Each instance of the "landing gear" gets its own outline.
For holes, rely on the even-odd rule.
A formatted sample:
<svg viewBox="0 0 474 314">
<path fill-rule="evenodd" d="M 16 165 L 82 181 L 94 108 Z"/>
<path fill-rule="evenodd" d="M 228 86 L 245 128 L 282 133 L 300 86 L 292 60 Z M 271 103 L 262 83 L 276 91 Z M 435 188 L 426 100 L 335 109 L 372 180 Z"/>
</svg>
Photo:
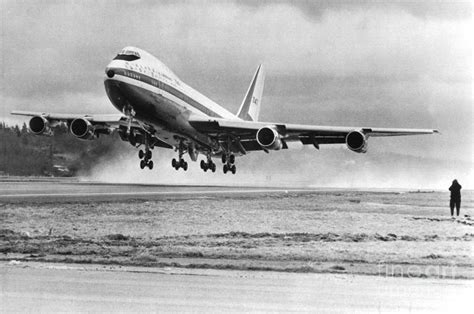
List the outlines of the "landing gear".
<svg viewBox="0 0 474 314">
<path fill-rule="evenodd" d="M 233 165 L 224 164 L 223 169 L 224 174 L 228 173 L 226 172 L 231 172 L 233 174 L 237 173 L 236 172 L 236 167 L 237 166 Z"/>
<path fill-rule="evenodd" d="M 176 160 L 174 157 L 172 160 L 172 167 L 176 169 L 174 170 L 180 170 L 178 169 L 183 168 L 184 171 L 187 171 L 188 167 L 188 164 L 182 157 L 184 153 L 184 145 L 181 141 L 178 148 L 179 160 Z"/>
<path fill-rule="evenodd" d="M 179 161 L 174 158 L 172 160 L 172 167 L 176 169 L 174 170 L 180 170 L 178 169 L 183 168 L 184 171 L 187 171 L 188 167 L 188 164 L 184 159 L 180 158 Z"/>
<path fill-rule="evenodd" d="M 150 149 L 151 148 L 149 144 L 149 135 L 145 133 L 144 139 L 145 137 L 145 151 L 144 151 L 140 149 L 138 153 L 139 158 L 141 159 L 140 164 L 140 168 L 143 169 L 147 166 L 151 171 L 153 168 L 154 164 L 152 160 L 151 161 L 152 155 L 152 153 Z"/>
<path fill-rule="evenodd" d="M 146 167 L 148 167 L 150 170 L 153 169 L 154 164 L 152 160 L 147 161 L 145 160 L 141 160 L 140 163 L 140 168 L 143 169 Z"/>
<path fill-rule="evenodd" d="M 215 172 L 216 170 L 216 165 L 212 160 L 209 154 L 207 157 L 207 161 L 201 160 L 200 165 L 201 169 L 205 171 L 203 172 L 207 172 L 207 170 L 212 170 L 210 171 Z"/>
<path fill-rule="evenodd" d="M 230 173 L 235 174 L 236 172 L 235 159 L 235 155 L 231 154 L 223 154 L 222 157 L 222 162 L 224 163 L 223 170 L 224 174 L 228 173 L 226 172 L 232 172 Z"/>
</svg>

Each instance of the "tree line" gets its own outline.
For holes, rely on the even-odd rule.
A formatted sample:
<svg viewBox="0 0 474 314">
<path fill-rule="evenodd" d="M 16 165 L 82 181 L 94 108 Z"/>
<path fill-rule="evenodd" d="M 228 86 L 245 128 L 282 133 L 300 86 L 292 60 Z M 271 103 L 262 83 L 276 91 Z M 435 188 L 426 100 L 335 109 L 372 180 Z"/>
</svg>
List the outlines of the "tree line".
<svg viewBox="0 0 474 314">
<path fill-rule="evenodd" d="M 103 136 L 95 140 L 86 141 L 77 139 L 69 133 L 66 125 L 61 124 L 53 128 L 54 132 L 54 136 L 38 136 L 31 133 L 25 123 L 21 126 L 17 125 L 9 126 L 2 122 L 0 124 L 0 175 L 39 176 L 74 176 L 80 171 L 87 171 L 91 169 L 99 159 L 116 150 L 120 146 L 126 144 L 121 142 L 117 134 L 113 134 L 110 136 Z"/>
</svg>

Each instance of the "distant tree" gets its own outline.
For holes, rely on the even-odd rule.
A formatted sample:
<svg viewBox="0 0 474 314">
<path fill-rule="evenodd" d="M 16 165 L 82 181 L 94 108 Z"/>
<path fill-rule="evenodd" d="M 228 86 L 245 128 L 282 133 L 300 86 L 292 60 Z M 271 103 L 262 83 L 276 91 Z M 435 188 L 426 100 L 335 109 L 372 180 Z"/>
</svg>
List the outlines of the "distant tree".
<svg viewBox="0 0 474 314">
<path fill-rule="evenodd" d="M 68 126 L 64 123 L 59 124 L 56 128 L 58 133 L 59 134 L 68 134 L 69 130 L 68 131 Z"/>
<path fill-rule="evenodd" d="M 24 135 L 28 133 L 28 128 L 25 122 L 24 122 L 21 129 L 21 134 Z"/>
<path fill-rule="evenodd" d="M 15 125 L 13 129 L 13 130 L 19 138 L 21 135 L 21 131 L 18 125 Z"/>
<path fill-rule="evenodd" d="M 21 143 L 24 145 L 28 145 L 28 135 L 27 137 L 25 133 L 21 138 Z"/>
</svg>

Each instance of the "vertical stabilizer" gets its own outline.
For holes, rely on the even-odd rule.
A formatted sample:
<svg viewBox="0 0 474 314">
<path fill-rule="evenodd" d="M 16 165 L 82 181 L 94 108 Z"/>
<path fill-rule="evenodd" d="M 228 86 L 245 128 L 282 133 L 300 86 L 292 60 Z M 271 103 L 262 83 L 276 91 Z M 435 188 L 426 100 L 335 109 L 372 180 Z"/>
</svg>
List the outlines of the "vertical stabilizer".
<svg viewBox="0 0 474 314">
<path fill-rule="evenodd" d="M 263 91 L 265 75 L 263 65 L 260 65 L 257 69 L 253 78 L 246 94 L 241 105 L 237 115 L 240 119 L 248 121 L 258 121 L 259 114 L 260 110 L 261 100 Z"/>
</svg>

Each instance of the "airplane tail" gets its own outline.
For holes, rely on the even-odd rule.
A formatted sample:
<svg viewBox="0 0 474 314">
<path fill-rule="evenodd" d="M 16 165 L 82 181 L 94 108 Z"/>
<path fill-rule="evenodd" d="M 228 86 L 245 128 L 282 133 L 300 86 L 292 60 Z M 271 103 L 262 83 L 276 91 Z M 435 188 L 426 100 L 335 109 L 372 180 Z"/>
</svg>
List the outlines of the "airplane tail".
<svg viewBox="0 0 474 314">
<path fill-rule="evenodd" d="M 260 65 L 257 69 L 241 105 L 237 115 L 240 119 L 248 121 L 258 121 L 259 114 L 260 110 L 261 100 L 263 91 L 265 75 L 263 65 Z"/>
</svg>

